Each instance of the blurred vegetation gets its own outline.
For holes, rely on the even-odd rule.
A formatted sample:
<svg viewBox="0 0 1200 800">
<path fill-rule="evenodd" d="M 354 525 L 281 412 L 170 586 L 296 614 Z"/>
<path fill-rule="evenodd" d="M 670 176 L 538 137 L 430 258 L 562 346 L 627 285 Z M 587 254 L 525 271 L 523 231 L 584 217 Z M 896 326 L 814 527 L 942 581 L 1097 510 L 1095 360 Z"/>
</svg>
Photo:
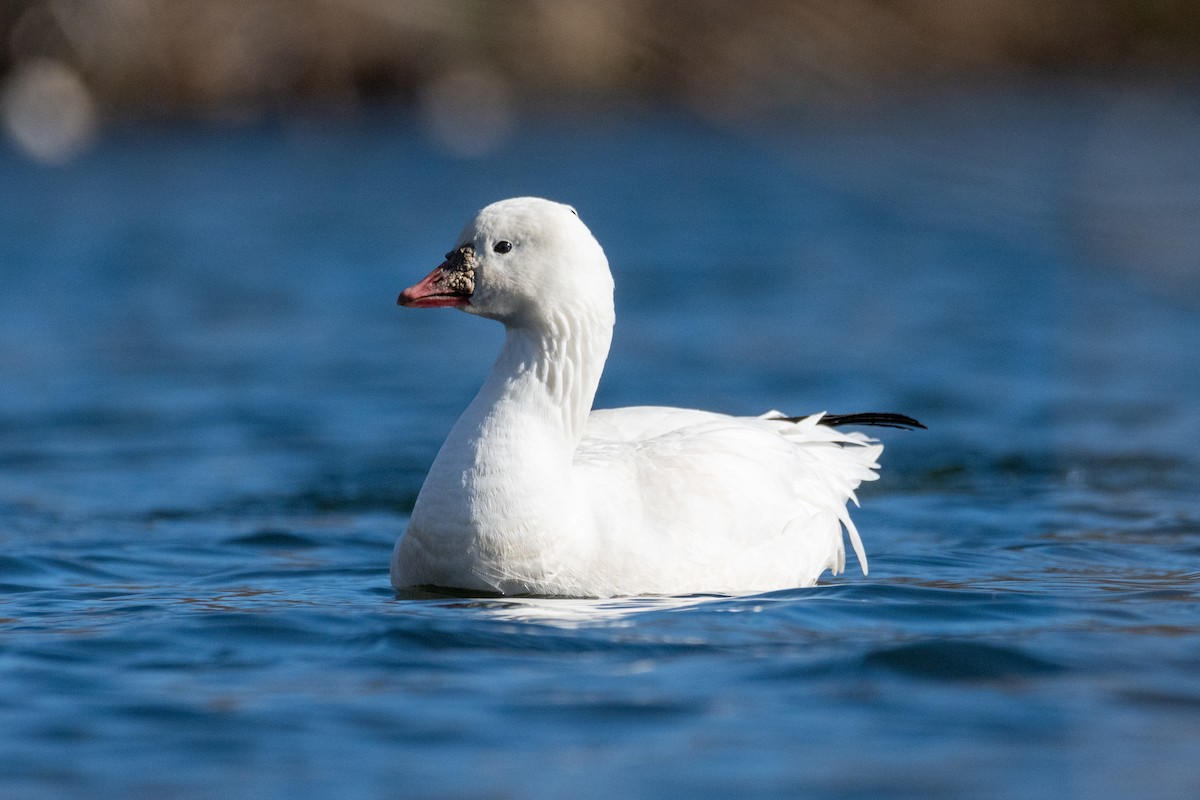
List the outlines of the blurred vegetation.
<svg viewBox="0 0 1200 800">
<path fill-rule="evenodd" d="M 449 74 L 468 69 L 485 73 L 519 100 L 627 98 L 677 102 L 707 109 L 732 102 L 738 110 L 849 96 L 883 86 L 1015 73 L 1075 71 L 1108 73 L 1127 69 L 1194 70 L 1200 63 L 1200 3 L 1195 0 L 809 0 L 367 0 L 0 0 L 0 77 L 18 76 L 24 65 L 54 61 L 76 74 L 103 117 L 258 114 L 300 105 L 350 105 L 377 99 L 412 101 Z"/>
<path fill-rule="evenodd" d="M 169 118 L 243 120 L 312 108 L 335 112 L 380 102 L 415 106 L 432 138 L 464 156 L 485 152 L 510 133 L 520 108 L 539 103 L 583 107 L 611 103 L 665 104 L 744 123 L 761 115 L 868 100 L 891 89 L 1019 78 L 1028 75 L 1193 75 L 1200 71 L 1200 2 L 1194 0 L 508 0 L 0 0 L 0 125 L 19 149 L 41 162 L 63 162 L 84 148 L 107 120 Z M 461 124 L 467 108 L 473 125 Z"/>
</svg>

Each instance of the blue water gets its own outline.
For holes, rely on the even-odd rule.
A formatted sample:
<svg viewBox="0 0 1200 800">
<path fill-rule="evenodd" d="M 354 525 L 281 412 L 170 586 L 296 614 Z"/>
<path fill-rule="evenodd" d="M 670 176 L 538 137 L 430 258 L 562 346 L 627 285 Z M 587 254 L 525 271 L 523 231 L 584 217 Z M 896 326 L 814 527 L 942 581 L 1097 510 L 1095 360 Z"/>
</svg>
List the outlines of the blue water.
<svg viewBox="0 0 1200 800">
<path fill-rule="evenodd" d="M 118 128 L 65 168 L 41 168 L 0 149 L 0 796 L 9 797 L 442 797 L 1194 798 L 1200 795 L 1200 218 L 1200 107 L 1187 92 L 1073 88 L 918 97 L 876 109 L 733 126 L 656 112 L 530 117 L 500 151 L 474 162 L 443 156 L 405 115 L 293 120 L 252 127 Z M 607 249 L 617 278 L 618 331 L 598 404 L 664 403 L 740 413 L 891 410 L 920 417 L 929 432 L 886 432 L 883 479 L 864 488 L 857 520 L 872 561 L 869 578 L 851 570 L 814 588 L 756 596 L 560 601 L 396 597 L 387 582 L 388 557 L 439 443 L 479 383 L 500 340 L 495 325 L 458 313 L 397 310 L 394 296 L 436 264 L 470 213 L 490 200 L 529 192 L 574 203 Z"/>
</svg>

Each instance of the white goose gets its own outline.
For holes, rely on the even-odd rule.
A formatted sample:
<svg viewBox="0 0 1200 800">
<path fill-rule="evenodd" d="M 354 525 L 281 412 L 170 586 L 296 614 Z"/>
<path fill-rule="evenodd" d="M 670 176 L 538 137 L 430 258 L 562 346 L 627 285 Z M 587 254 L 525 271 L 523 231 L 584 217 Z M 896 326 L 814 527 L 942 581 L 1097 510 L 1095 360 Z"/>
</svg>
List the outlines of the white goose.
<svg viewBox="0 0 1200 800">
<path fill-rule="evenodd" d="M 491 593 L 587 597 L 763 591 L 812 585 L 826 569 L 839 573 L 845 563 L 844 527 L 865 575 L 868 561 L 846 507 L 860 481 L 873 480 L 882 446 L 858 432 L 837 432 L 831 425 L 847 422 L 913 427 L 920 423 L 898 415 L 786 418 L 774 411 L 753 419 L 679 408 L 643 407 L 590 410 L 609 348 L 614 321 L 613 281 L 601 247 L 572 207 L 537 198 L 515 198 L 488 205 L 468 224 L 444 263 L 398 297 L 400 306 L 452 307 L 503 322 L 507 337 L 491 373 L 442 446 L 421 489 L 408 526 L 392 553 L 391 580 L 395 588 L 439 587 Z"/>
</svg>

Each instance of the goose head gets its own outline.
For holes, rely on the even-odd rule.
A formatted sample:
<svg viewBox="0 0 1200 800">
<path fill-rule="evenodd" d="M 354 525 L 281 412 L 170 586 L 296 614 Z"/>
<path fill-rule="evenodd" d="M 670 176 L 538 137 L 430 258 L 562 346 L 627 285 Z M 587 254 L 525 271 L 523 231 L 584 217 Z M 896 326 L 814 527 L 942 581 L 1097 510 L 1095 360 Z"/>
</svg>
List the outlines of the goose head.
<svg viewBox="0 0 1200 800">
<path fill-rule="evenodd" d="M 485 207 L 468 223 L 444 262 L 418 283 L 402 291 L 397 304 L 412 308 L 451 307 L 503 322 L 507 327 L 542 327 L 564 314 L 571 316 L 583 314 L 611 321 L 613 284 L 606 257 L 597 241 L 572 207 L 544 199 L 524 197 L 500 201 Z"/>
</svg>

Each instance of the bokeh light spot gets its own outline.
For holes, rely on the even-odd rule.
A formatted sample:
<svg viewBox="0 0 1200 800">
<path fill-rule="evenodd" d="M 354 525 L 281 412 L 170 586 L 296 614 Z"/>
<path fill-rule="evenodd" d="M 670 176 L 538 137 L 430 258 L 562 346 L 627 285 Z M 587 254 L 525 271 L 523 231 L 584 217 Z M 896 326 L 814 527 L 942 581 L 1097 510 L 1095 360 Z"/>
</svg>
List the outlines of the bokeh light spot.
<svg viewBox="0 0 1200 800">
<path fill-rule="evenodd" d="M 455 69 L 430 81 L 421 91 L 419 111 L 424 129 L 439 147 L 456 156 L 467 158 L 484 156 L 500 148 L 515 132 L 516 116 L 513 92 L 507 81 L 496 71 L 478 65 Z"/>
<path fill-rule="evenodd" d="M 35 160 L 50 164 L 62 164 L 85 149 L 96 133 L 96 110 L 91 94 L 78 74 L 69 67 L 55 60 L 37 59 L 22 64 L 8 78 L 0 95 L 0 115 L 5 130 L 20 150 Z"/>
</svg>

